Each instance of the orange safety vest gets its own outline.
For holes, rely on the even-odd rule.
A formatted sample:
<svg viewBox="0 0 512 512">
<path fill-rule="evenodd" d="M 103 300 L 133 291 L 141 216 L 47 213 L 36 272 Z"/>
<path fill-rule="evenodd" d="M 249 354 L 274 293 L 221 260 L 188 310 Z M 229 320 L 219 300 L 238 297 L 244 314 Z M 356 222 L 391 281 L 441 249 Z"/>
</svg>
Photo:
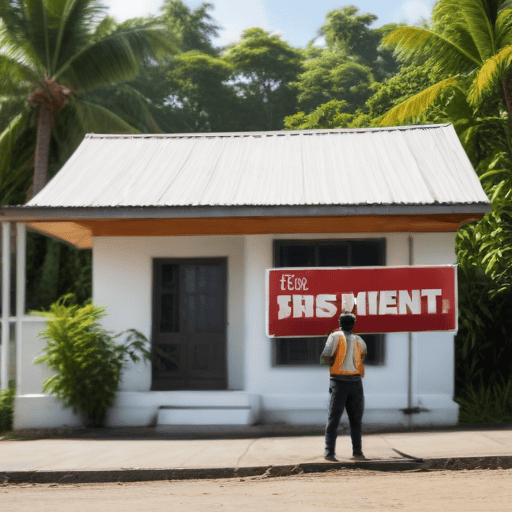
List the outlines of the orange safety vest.
<svg viewBox="0 0 512 512">
<path fill-rule="evenodd" d="M 347 343 L 344 333 L 339 338 L 338 345 L 336 349 L 335 358 L 330 370 L 330 375 L 360 375 L 364 378 L 364 368 L 362 352 L 360 345 L 356 338 L 354 345 L 354 363 L 357 371 L 345 371 L 341 369 L 342 365 L 344 361 L 347 349 Z"/>
</svg>

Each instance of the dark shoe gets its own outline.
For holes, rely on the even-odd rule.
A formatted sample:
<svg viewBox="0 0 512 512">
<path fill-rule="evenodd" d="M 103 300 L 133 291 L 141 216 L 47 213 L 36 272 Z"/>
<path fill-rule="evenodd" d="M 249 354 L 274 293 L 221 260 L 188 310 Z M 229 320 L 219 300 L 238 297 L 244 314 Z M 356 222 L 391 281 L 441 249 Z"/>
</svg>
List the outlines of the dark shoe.
<svg viewBox="0 0 512 512">
<path fill-rule="evenodd" d="M 338 460 L 336 459 L 334 455 L 325 455 L 325 460 L 332 462 L 338 462 Z"/>
<path fill-rule="evenodd" d="M 357 455 L 353 455 L 351 458 L 351 460 L 355 460 L 359 461 L 362 460 L 366 460 L 366 456 L 365 458 L 364 454 L 359 454 Z"/>
</svg>

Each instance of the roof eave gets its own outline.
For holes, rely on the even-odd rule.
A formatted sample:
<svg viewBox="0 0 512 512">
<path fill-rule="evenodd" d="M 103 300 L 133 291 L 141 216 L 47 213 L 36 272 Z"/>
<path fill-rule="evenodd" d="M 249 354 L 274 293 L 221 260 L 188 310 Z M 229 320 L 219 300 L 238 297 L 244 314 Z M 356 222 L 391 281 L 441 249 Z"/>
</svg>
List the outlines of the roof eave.
<svg viewBox="0 0 512 512">
<path fill-rule="evenodd" d="M 469 214 L 474 215 L 483 215 L 491 209 L 490 202 L 448 204 L 443 203 L 425 204 L 389 204 L 321 205 L 242 206 L 164 206 L 160 207 L 150 206 L 80 207 L 45 206 L 0 206 L 0 220 L 24 222 L 35 221 L 77 221 L 89 219 L 156 219 L 191 218 L 268 217 L 282 217 L 309 216 L 313 217 L 330 216 L 393 215 Z"/>
</svg>

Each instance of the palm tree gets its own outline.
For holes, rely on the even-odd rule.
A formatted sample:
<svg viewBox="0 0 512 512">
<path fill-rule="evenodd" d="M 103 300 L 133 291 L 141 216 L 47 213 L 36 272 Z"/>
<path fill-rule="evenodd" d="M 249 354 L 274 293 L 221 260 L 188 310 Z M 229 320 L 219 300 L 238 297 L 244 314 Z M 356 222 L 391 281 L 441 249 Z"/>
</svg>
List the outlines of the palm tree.
<svg viewBox="0 0 512 512">
<path fill-rule="evenodd" d="M 433 10 L 431 27 L 401 27 L 389 34 L 383 41 L 386 46 L 394 49 L 395 53 L 402 61 L 419 63 L 439 73 L 443 79 L 393 108 L 378 123 L 384 125 L 398 124 L 421 114 L 429 108 L 439 96 L 449 89 L 456 87 L 463 90 L 472 106 L 477 108 L 489 94 L 497 92 L 509 117 L 512 118 L 512 92 L 509 84 L 510 68 L 512 61 L 512 12 L 510 0 L 439 0 Z"/>
<path fill-rule="evenodd" d="M 0 177 L 2 187 L 19 173 L 34 167 L 32 194 L 36 194 L 46 184 L 52 136 L 65 150 L 67 157 L 87 131 L 134 132 L 135 128 L 109 110 L 87 99 L 86 92 L 130 79 L 136 75 L 142 62 L 160 52 L 173 50 L 167 34 L 153 23 L 128 23 L 117 27 L 112 19 L 104 16 L 105 7 L 96 0 L 0 0 L 0 131 Z M 34 153 L 23 145 L 24 136 L 32 136 L 36 125 Z M 56 120 L 62 118 L 68 126 L 57 133 Z"/>
</svg>

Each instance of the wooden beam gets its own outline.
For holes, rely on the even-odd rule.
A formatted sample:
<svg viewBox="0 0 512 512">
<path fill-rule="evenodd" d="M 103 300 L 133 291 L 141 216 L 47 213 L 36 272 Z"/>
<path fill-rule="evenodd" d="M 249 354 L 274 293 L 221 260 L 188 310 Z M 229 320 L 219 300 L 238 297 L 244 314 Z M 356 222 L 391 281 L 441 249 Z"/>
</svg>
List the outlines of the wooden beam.
<svg viewBox="0 0 512 512">
<path fill-rule="evenodd" d="M 101 219 L 97 220 L 34 222 L 27 224 L 30 228 L 53 237 L 67 242 L 79 248 L 92 248 L 92 237 L 156 237 L 179 236 L 221 235 L 279 234 L 293 233 L 302 234 L 417 232 L 456 232 L 461 225 L 472 220 L 478 220 L 482 215 L 468 214 L 433 214 L 429 215 L 371 215 L 349 216 L 297 217 L 257 217 L 211 218 L 145 219 Z"/>
<path fill-rule="evenodd" d="M 202 235 L 236 235 L 251 234 L 318 233 L 417 232 L 455 232 L 465 222 L 470 220 L 468 215 L 456 214 L 452 215 L 404 216 L 364 216 L 342 217 L 277 217 L 170 219 L 120 220 L 105 220 L 83 221 L 81 225 L 90 229 L 93 236 L 179 236 Z"/>
</svg>

